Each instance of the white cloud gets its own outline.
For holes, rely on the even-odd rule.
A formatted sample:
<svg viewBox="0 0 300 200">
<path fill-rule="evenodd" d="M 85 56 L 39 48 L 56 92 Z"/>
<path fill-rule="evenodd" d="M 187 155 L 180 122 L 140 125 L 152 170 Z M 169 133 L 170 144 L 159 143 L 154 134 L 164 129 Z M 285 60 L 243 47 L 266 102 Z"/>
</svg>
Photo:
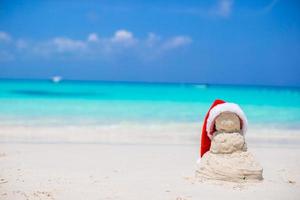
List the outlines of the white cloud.
<svg viewBox="0 0 300 200">
<path fill-rule="evenodd" d="M 11 36 L 7 33 L 3 31 L 0 31 L 0 42 L 10 42 L 12 40 Z"/>
<path fill-rule="evenodd" d="M 132 33 L 126 30 L 117 30 L 112 38 L 112 41 L 118 43 L 128 44 L 132 44 L 135 43 L 136 39 L 134 39 L 134 37 Z"/>
<path fill-rule="evenodd" d="M 42 41 L 18 39 L 9 39 L 12 41 L 3 47 L 5 51 L 1 53 L 2 59 L 7 58 L 6 60 L 11 60 L 13 55 L 16 58 L 20 56 L 34 58 L 65 58 L 88 59 L 96 59 L 115 60 L 119 57 L 129 56 L 133 56 L 134 58 L 147 60 L 150 56 L 152 60 L 173 50 L 189 45 L 192 41 L 190 37 L 182 35 L 178 35 L 170 38 L 164 38 L 154 33 L 150 33 L 144 38 L 138 38 L 134 37 L 133 33 L 127 30 L 121 29 L 123 30 L 117 30 L 113 35 L 99 38 L 97 33 L 91 33 L 83 40 L 66 37 L 55 37 Z M 2 34 L 1 38 L 7 38 L 7 34 Z M 10 52 L 12 56 L 10 56 L 5 52 Z"/>
<path fill-rule="evenodd" d="M 59 52 L 65 52 L 76 51 L 85 49 L 86 45 L 85 42 L 78 40 L 74 40 L 69 38 L 63 37 L 57 37 L 52 40 L 53 45 L 56 47 Z"/>
<path fill-rule="evenodd" d="M 216 18 L 214 17 L 226 18 L 230 16 L 232 12 L 233 8 L 234 0 L 216 0 L 215 3 L 207 6 L 191 6 L 183 7 L 185 6 L 179 7 L 178 7 L 157 8 L 156 10 L 162 12 L 169 12 L 179 14 L 195 15 L 204 18 Z"/>
<path fill-rule="evenodd" d="M 159 43 L 161 39 L 159 36 L 154 33 L 150 32 L 152 33 L 149 33 L 147 38 L 146 41 L 146 45 L 150 47 L 152 47 Z"/>
<path fill-rule="evenodd" d="M 97 34 L 95 33 L 91 33 L 88 35 L 88 39 L 86 39 L 90 42 L 98 42 L 99 40 L 99 38 Z"/>
<path fill-rule="evenodd" d="M 217 3 L 217 7 L 215 11 L 216 14 L 223 17 L 227 17 L 231 14 L 233 5 L 233 0 L 219 0 L 218 5 Z"/>
<path fill-rule="evenodd" d="M 117 31 L 116 31 L 113 39 L 116 41 L 130 40 L 133 39 L 133 34 L 130 32 L 126 30 L 119 30 Z"/>
<path fill-rule="evenodd" d="M 163 48 L 168 49 L 172 49 L 177 48 L 188 45 L 189 44 L 192 42 L 191 38 L 186 36 L 177 36 L 175 37 L 174 37 L 170 39 L 164 43 Z"/>
<path fill-rule="evenodd" d="M 28 47 L 28 43 L 23 39 L 18 39 L 16 42 L 16 48 L 19 49 L 24 49 Z"/>
</svg>

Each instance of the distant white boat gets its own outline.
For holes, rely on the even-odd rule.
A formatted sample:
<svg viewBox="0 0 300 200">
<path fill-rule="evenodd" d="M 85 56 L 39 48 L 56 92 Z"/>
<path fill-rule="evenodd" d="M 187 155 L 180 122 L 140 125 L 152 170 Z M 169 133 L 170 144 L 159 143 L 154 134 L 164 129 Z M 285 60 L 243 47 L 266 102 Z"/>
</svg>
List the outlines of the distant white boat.
<svg viewBox="0 0 300 200">
<path fill-rule="evenodd" d="M 60 76 L 53 76 L 52 78 L 52 82 L 57 83 L 59 83 L 62 79 L 62 77 Z"/>
</svg>

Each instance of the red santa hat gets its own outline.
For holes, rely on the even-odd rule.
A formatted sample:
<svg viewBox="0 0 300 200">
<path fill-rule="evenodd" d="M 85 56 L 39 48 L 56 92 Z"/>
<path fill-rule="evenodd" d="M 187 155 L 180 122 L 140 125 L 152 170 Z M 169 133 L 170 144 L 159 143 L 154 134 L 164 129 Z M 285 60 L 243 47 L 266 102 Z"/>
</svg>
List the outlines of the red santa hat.
<svg viewBox="0 0 300 200">
<path fill-rule="evenodd" d="M 237 114 L 241 121 L 242 133 L 245 134 L 247 129 L 248 124 L 247 119 L 243 111 L 237 104 L 233 103 L 229 103 L 218 99 L 213 102 L 205 117 L 202 129 L 201 143 L 200 154 L 201 158 L 207 151 L 209 151 L 211 143 L 211 139 L 215 131 L 215 120 L 217 116 L 224 112 L 232 112 L 236 114 Z"/>
</svg>

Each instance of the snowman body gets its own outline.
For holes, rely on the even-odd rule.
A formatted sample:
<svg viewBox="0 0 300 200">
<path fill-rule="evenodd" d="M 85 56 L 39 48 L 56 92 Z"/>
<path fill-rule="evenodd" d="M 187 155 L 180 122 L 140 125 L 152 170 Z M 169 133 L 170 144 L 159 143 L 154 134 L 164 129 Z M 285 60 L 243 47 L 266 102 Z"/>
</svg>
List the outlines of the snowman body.
<svg viewBox="0 0 300 200">
<path fill-rule="evenodd" d="M 238 115 L 232 112 L 223 112 L 214 119 L 214 131 L 211 137 L 211 142 L 210 149 L 203 156 L 196 172 L 197 176 L 206 179 L 211 179 L 229 181 L 261 180 L 263 179 L 262 176 L 263 169 L 250 152 L 247 151 L 247 146 L 245 140 L 244 134 L 241 128 L 241 123 L 240 119 Z"/>
</svg>

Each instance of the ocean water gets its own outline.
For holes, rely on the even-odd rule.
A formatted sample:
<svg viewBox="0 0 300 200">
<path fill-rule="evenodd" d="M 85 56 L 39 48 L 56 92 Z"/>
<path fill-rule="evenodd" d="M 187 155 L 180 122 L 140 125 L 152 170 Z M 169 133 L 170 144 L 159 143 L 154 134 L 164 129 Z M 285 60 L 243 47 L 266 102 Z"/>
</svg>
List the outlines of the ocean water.
<svg viewBox="0 0 300 200">
<path fill-rule="evenodd" d="M 300 88 L 257 87 L 241 86 L 200 85 L 192 84 L 166 84 L 132 83 L 93 82 L 75 81 L 62 81 L 59 83 L 54 83 L 46 80 L 42 81 L 8 80 L 0 80 L 0 124 L 4 124 L 33 125 L 37 126 L 42 125 L 58 126 L 63 125 L 88 125 L 115 124 L 127 122 L 142 123 L 188 123 L 201 122 L 212 102 L 216 99 L 222 99 L 226 101 L 238 103 L 246 113 L 250 124 L 263 124 L 293 127 L 300 128 Z"/>
</svg>

